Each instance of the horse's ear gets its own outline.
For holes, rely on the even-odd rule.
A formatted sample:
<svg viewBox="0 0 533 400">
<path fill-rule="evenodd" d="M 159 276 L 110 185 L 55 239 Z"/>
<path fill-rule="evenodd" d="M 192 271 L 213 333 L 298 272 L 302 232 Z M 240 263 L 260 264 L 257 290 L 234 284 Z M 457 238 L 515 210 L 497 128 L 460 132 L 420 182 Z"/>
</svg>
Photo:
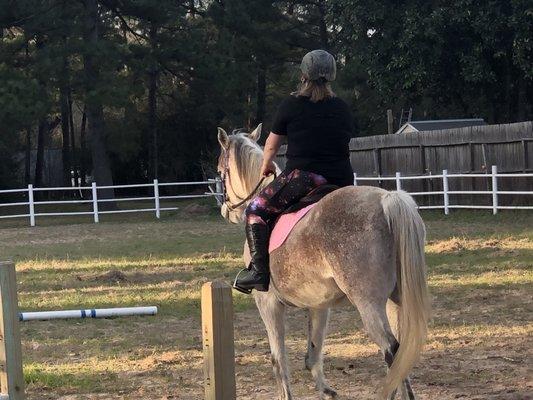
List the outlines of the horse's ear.
<svg viewBox="0 0 533 400">
<path fill-rule="evenodd" d="M 262 131 L 262 123 L 260 123 L 253 132 L 252 132 L 248 135 L 250 139 L 256 142 L 258 141 L 261 135 Z"/>
<path fill-rule="evenodd" d="M 229 142 L 229 137 L 225 130 L 223 128 L 219 127 L 218 128 L 218 140 L 223 149 L 227 150 L 229 148 L 230 140 Z"/>
</svg>

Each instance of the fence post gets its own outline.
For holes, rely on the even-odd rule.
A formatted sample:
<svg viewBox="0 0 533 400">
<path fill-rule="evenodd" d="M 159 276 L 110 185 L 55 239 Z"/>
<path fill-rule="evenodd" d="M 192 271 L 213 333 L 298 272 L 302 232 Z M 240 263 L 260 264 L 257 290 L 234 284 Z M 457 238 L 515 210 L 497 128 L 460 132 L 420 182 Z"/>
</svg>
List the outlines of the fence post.
<svg viewBox="0 0 533 400">
<path fill-rule="evenodd" d="M 497 167 L 496 165 L 492 165 L 491 173 L 492 177 L 492 194 L 493 212 L 494 216 L 498 211 L 498 195 L 497 174 Z"/>
<path fill-rule="evenodd" d="M 92 182 L 92 190 L 93 208 L 94 222 L 97 223 L 99 223 L 98 207 L 97 188 L 96 183 L 94 182 Z"/>
<path fill-rule="evenodd" d="M 399 191 L 402 189 L 401 185 L 401 181 L 400 176 L 401 178 L 401 174 L 400 172 L 396 172 L 396 190 Z"/>
<path fill-rule="evenodd" d="M 154 179 L 153 184 L 154 184 L 154 188 L 155 208 L 156 216 L 159 220 L 160 216 L 160 201 L 159 194 L 158 179 Z"/>
<path fill-rule="evenodd" d="M 0 262 L 0 362 L 1 366 L 0 371 L 0 397 L 7 396 L 11 400 L 22 400 L 25 398 L 24 389 L 24 381 L 22 363 L 22 354 L 19 322 L 16 277 L 15 266 L 12 262 Z"/>
<path fill-rule="evenodd" d="M 30 220 L 30 224 L 33 228 L 35 225 L 35 217 L 34 202 L 34 198 L 33 185 L 29 183 L 28 188 L 28 196 L 29 208 Z"/>
<path fill-rule="evenodd" d="M 357 186 L 357 173 L 354 172 L 353 175 L 353 180 L 354 186 Z"/>
<path fill-rule="evenodd" d="M 442 171 L 443 189 L 444 209 L 445 215 L 449 215 L 449 193 L 448 176 L 448 172 L 446 169 Z"/>
<path fill-rule="evenodd" d="M 232 293 L 230 287 L 223 283 L 215 281 L 206 283 L 202 286 L 201 295 L 202 325 L 204 364 L 204 387 L 206 400 L 236 400 L 234 338 Z"/>
<path fill-rule="evenodd" d="M 223 185 L 222 180 L 218 177 L 216 177 L 215 180 L 215 198 L 218 206 L 222 206 L 222 205 L 224 201 L 224 197 L 222 193 L 223 193 Z"/>
</svg>

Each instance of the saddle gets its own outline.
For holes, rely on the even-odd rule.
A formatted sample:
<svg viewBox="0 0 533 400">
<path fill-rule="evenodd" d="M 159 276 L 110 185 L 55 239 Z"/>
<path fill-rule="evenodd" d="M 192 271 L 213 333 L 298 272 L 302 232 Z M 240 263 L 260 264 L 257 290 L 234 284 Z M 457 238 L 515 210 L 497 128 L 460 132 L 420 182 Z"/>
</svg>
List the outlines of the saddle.
<svg viewBox="0 0 533 400">
<path fill-rule="evenodd" d="M 294 227 L 316 204 L 320 200 L 328 194 L 339 188 L 337 185 L 325 184 L 316 188 L 298 202 L 285 210 L 278 218 L 275 222 L 271 232 L 269 246 L 269 252 L 272 252 L 283 244 L 291 232 Z"/>
</svg>

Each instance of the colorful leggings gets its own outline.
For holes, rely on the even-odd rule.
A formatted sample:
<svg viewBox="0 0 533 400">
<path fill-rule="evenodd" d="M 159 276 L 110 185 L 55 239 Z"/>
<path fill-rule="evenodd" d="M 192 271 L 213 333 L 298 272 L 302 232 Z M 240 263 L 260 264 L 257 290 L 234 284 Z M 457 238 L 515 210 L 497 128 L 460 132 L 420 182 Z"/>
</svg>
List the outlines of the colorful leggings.
<svg viewBox="0 0 533 400">
<path fill-rule="evenodd" d="M 245 211 L 246 221 L 247 224 L 265 224 L 271 227 L 281 213 L 289 207 L 295 204 L 314 189 L 328 182 L 321 175 L 296 169 L 291 171 L 284 171 L 262 190 L 248 206 Z"/>
</svg>

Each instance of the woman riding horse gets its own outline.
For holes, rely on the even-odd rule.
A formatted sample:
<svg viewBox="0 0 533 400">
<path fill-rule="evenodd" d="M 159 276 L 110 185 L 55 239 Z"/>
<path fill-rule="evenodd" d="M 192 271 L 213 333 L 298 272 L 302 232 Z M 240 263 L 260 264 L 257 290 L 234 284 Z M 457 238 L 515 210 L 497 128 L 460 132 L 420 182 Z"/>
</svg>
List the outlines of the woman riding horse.
<svg viewBox="0 0 533 400">
<path fill-rule="evenodd" d="M 301 65 L 302 78 L 299 88 L 281 103 L 277 111 L 270 134 L 265 143 L 261 176 L 267 176 L 276 172 L 276 167 L 273 161 L 286 135 L 288 144 L 286 155 L 287 161 L 285 170 L 260 192 L 245 210 L 246 235 L 251 257 L 250 266 L 238 274 L 234 283 L 234 288 L 245 293 L 250 293 L 253 288 L 259 291 L 268 291 L 270 279 L 269 268 L 269 233 L 279 215 L 286 209 L 297 202 L 319 186 L 328 183 L 341 187 L 353 185 L 353 174 L 349 157 L 349 142 L 352 135 L 352 119 L 347 103 L 335 96 L 330 84 L 336 77 L 336 62 L 331 54 L 323 50 L 314 50 L 304 56 Z"/>
</svg>

